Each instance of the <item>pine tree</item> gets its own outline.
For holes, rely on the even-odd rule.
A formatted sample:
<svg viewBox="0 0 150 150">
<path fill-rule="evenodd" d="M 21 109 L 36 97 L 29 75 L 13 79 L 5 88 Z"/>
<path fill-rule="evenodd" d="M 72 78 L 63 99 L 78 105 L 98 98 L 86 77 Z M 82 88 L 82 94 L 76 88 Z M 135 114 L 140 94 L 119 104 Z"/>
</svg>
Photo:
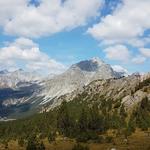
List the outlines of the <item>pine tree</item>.
<svg viewBox="0 0 150 150">
<path fill-rule="evenodd" d="M 31 135 L 31 137 L 29 137 L 27 145 L 26 150 L 37 150 L 37 146 L 38 144 L 36 138 L 36 136 Z"/>
<path fill-rule="evenodd" d="M 102 128 L 102 118 L 99 114 L 99 111 L 97 105 L 95 105 L 90 109 L 89 120 L 89 128 L 93 130 L 102 130 L 103 126 Z"/>
<path fill-rule="evenodd" d="M 41 142 L 37 148 L 37 150 L 45 150 L 45 147 L 43 142 Z"/>
<path fill-rule="evenodd" d="M 88 121 L 87 110 L 86 112 L 85 108 L 82 108 L 81 114 L 79 120 L 78 124 L 79 126 L 79 130 L 83 132 L 87 131 L 88 127 Z"/>
<path fill-rule="evenodd" d="M 120 114 L 121 124 L 122 126 L 126 126 L 126 120 L 127 114 L 124 108 L 124 105 L 121 105 L 120 110 Z"/>
<path fill-rule="evenodd" d="M 34 141 L 28 141 L 28 143 L 26 149 L 27 150 L 37 150 L 36 145 Z"/>
<path fill-rule="evenodd" d="M 54 132 L 50 132 L 48 135 L 48 140 L 50 144 L 52 141 L 55 141 L 55 133 Z"/>
<path fill-rule="evenodd" d="M 65 101 L 63 101 L 58 111 L 57 120 L 57 127 L 61 130 L 63 134 L 68 135 L 69 135 L 71 131 L 69 130 L 71 130 L 73 125 L 72 120 L 72 119 L 69 114 L 67 106 L 67 102 Z"/>
</svg>

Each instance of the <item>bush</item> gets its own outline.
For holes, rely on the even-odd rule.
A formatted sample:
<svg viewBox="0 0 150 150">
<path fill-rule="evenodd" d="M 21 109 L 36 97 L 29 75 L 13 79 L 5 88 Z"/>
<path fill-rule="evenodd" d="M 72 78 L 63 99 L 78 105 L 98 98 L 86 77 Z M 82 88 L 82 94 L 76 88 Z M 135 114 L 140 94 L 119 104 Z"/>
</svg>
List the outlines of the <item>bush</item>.
<svg viewBox="0 0 150 150">
<path fill-rule="evenodd" d="M 35 136 L 30 136 L 32 137 L 29 137 L 27 145 L 26 150 L 45 150 L 45 147 L 43 142 L 40 142 L 39 144 L 39 142 Z"/>
<path fill-rule="evenodd" d="M 104 137 L 103 136 L 99 136 L 98 142 L 101 143 L 104 141 Z"/>
<path fill-rule="evenodd" d="M 45 147 L 43 142 L 42 142 L 38 145 L 37 150 L 45 150 Z"/>
<path fill-rule="evenodd" d="M 22 147 L 24 146 L 24 140 L 25 139 L 21 138 L 19 139 L 18 140 L 18 145 Z"/>
<path fill-rule="evenodd" d="M 77 139 L 76 137 L 77 142 L 86 142 L 90 140 L 92 140 L 94 142 L 100 142 L 101 139 L 99 138 L 98 134 L 95 133 L 97 132 L 90 131 L 86 131 L 88 132 L 83 132 L 79 134 L 78 133 Z"/>
<path fill-rule="evenodd" d="M 147 108 L 147 107 L 149 104 L 148 97 L 146 97 L 142 99 L 141 104 L 141 108 L 143 109 Z"/>
<path fill-rule="evenodd" d="M 5 145 L 5 149 L 8 149 L 8 142 L 6 142 Z"/>
<path fill-rule="evenodd" d="M 76 144 L 73 148 L 72 150 L 89 150 L 89 147 L 85 146 L 83 146 L 80 144 Z"/>
<path fill-rule="evenodd" d="M 112 143 L 113 139 L 113 137 L 111 136 L 107 136 L 105 139 L 106 143 Z"/>
<path fill-rule="evenodd" d="M 87 133 L 85 132 L 81 133 L 77 136 L 77 139 L 76 137 L 77 142 L 87 142 L 89 139 L 89 137 Z"/>
<path fill-rule="evenodd" d="M 37 144 L 33 142 L 35 141 L 28 141 L 28 143 L 26 149 L 27 150 L 37 150 L 36 145 Z"/>
<path fill-rule="evenodd" d="M 31 135 L 28 139 L 26 150 L 37 150 L 37 147 L 38 143 L 35 135 Z"/>
<path fill-rule="evenodd" d="M 54 132 L 50 132 L 48 135 L 48 140 L 50 144 L 52 141 L 55 141 L 55 137 L 56 135 Z"/>
<path fill-rule="evenodd" d="M 99 142 L 100 140 L 100 139 L 97 133 L 92 131 L 90 131 L 86 134 L 88 134 L 88 139 L 93 141 L 94 142 Z"/>
</svg>

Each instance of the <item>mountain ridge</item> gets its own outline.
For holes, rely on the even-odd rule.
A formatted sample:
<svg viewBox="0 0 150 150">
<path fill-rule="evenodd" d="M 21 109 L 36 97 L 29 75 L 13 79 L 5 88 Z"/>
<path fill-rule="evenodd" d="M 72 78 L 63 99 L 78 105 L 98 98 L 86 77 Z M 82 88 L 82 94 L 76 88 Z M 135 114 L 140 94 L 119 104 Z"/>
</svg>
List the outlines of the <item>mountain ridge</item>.
<svg viewBox="0 0 150 150">
<path fill-rule="evenodd" d="M 59 75 L 58 75 L 51 79 L 47 81 L 46 82 L 44 88 L 44 94 L 46 95 L 45 100 L 41 103 L 43 104 L 48 102 L 55 98 L 59 98 L 58 97 L 67 93 L 69 93 L 75 90 L 75 89 L 79 89 L 88 84 L 92 81 L 98 79 L 99 79 L 120 78 L 121 76 L 113 70 L 111 66 L 98 58 L 93 58 L 93 59 L 82 61 L 78 63 L 74 64 L 67 70 L 63 73 Z"/>
<path fill-rule="evenodd" d="M 122 73 L 121 75 L 115 71 L 114 71 L 110 65 L 105 63 L 105 62 L 98 58 L 93 58 L 93 59 L 82 61 L 78 63 L 74 64 L 67 70 L 64 73 L 50 77 L 43 78 L 39 80 L 33 80 L 33 78 L 28 78 L 28 73 L 27 73 L 22 70 L 16 71 L 15 73 L 13 72 L 14 76 L 10 76 L 13 77 L 21 73 L 27 77 L 27 81 L 26 78 L 18 82 L 15 80 L 13 81 L 16 81 L 14 85 L 9 87 L 10 86 L 3 87 L 2 85 L 0 92 L 5 95 L 5 99 L 4 97 L 0 97 L 1 105 L 1 109 L 6 110 L 4 111 L 5 113 L 9 107 L 11 113 L 9 114 L 14 117 L 18 115 L 18 111 L 19 112 L 21 116 L 22 113 L 22 108 L 23 110 L 23 114 L 30 114 L 30 113 L 42 111 L 46 109 L 49 110 L 59 105 L 60 105 L 63 100 L 62 97 L 65 96 L 69 98 L 71 101 L 73 97 L 84 90 L 86 86 L 87 86 L 93 82 L 98 80 L 102 80 L 102 82 L 106 82 L 108 84 L 107 82 L 111 81 L 112 83 L 116 81 L 120 81 L 120 82 L 117 86 L 120 86 L 123 79 L 126 79 L 130 78 L 130 76 L 125 78 L 123 78 Z M 10 94 L 14 97 L 15 98 L 10 98 Z M 130 80 L 131 84 L 134 81 Z M 117 87 L 115 86 L 114 86 L 115 89 Z M 136 73 L 135 75 L 132 76 L 136 76 Z M 31 77 L 33 77 L 32 74 Z M 28 109 L 23 109 L 26 108 Z"/>
</svg>

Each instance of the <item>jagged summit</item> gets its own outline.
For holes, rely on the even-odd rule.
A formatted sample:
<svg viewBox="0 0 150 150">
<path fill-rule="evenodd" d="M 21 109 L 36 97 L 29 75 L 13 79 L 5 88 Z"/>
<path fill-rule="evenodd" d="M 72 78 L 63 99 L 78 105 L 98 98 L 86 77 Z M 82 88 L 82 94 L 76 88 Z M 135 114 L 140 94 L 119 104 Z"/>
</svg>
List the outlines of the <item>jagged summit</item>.
<svg viewBox="0 0 150 150">
<path fill-rule="evenodd" d="M 42 90 L 42 96 L 46 94 L 45 99 L 42 103 L 43 104 L 48 102 L 52 100 L 54 105 L 58 103 L 57 100 L 55 102 L 54 98 L 56 98 L 67 93 L 69 93 L 77 89 L 84 88 L 82 87 L 90 83 L 91 81 L 99 79 L 102 79 L 117 78 L 121 76 L 115 72 L 110 65 L 105 63 L 105 62 L 100 59 L 96 57 L 89 60 L 84 60 L 72 65 L 71 67 L 62 74 L 58 75 L 42 84 L 44 85 L 44 93 Z"/>
<path fill-rule="evenodd" d="M 101 65 L 105 63 L 103 60 L 98 57 L 94 57 L 90 60 L 93 62 L 98 63 L 96 64 Z"/>
<path fill-rule="evenodd" d="M 2 88 L 6 87 L 4 88 L 15 88 L 18 83 L 21 82 L 27 82 L 39 80 L 41 77 L 37 74 L 31 72 L 27 72 L 22 69 L 19 69 L 11 72 L 6 70 L 1 71 L 0 74 L 0 89 L 2 86 Z"/>
<path fill-rule="evenodd" d="M 71 68 L 78 68 L 82 70 L 82 71 L 93 72 L 98 70 L 100 66 L 104 64 L 104 61 L 101 60 L 97 57 L 95 57 L 89 60 L 85 60 L 80 62 L 73 65 L 72 66 Z"/>
<path fill-rule="evenodd" d="M 77 68 L 83 71 L 92 72 L 94 72 L 98 70 L 102 65 L 106 65 L 106 63 L 98 57 L 93 57 L 93 58 L 88 60 L 84 60 L 72 65 L 69 69 L 77 69 Z"/>
</svg>

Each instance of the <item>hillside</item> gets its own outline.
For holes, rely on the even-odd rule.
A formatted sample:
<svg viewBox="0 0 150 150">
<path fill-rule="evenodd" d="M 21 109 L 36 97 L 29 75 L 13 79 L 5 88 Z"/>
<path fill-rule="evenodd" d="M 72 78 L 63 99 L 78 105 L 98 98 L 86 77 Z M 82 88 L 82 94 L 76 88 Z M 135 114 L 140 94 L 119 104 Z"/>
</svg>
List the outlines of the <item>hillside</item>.
<svg viewBox="0 0 150 150">
<path fill-rule="evenodd" d="M 107 79 L 103 79 L 95 80 L 90 83 L 86 86 L 85 85 L 82 89 L 78 89 L 74 91 L 71 93 L 60 96 L 57 100 L 57 103 L 61 103 L 64 100 L 68 101 L 72 101 L 74 99 L 80 99 L 80 97 L 83 101 L 87 101 L 90 105 L 91 104 L 95 102 L 99 103 L 101 102 L 100 99 L 104 99 L 109 101 L 113 101 L 114 103 L 120 101 L 120 103 L 124 105 L 126 110 L 127 109 L 129 110 L 131 109 L 139 102 L 145 97 L 149 97 L 147 98 L 150 99 L 150 93 L 149 89 L 150 84 L 149 77 L 150 79 L 150 75 L 149 73 L 144 75 L 134 74 L 127 77 L 115 78 Z M 51 110 L 49 109 L 54 108 L 52 106 L 47 104 L 45 107 L 46 110 Z"/>
<path fill-rule="evenodd" d="M 31 138 L 34 142 L 36 138 L 39 141 L 43 140 L 47 137 L 50 143 L 61 137 L 64 142 L 65 137 L 76 140 L 72 144 L 77 142 L 90 143 L 98 143 L 100 148 L 102 142 L 105 146 L 103 148 L 107 148 L 111 145 L 106 145 L 108 139 L 110 143 L 116 143 L 111 146 L 119 148 L 123 146 L 123 150 L 129 147 L 134 150 L 137 148 L 139 149 L 141 148 L 147 150 L 148 146 L 147 142 L 143 148 L 143 142 L 137 142 L 138 136 L 140 140 L 145 137 L 144 141 L 148 141 L 149 136 L 146 134 L 149 133 L 150 123 L 150 101 L 149 97 L 150 93 L 150 79 L 149 74 L 143 76 L 135 75 L 118 79 L 96 80 L 85 86 L 83 90 L 77 93 L 77 90 L 75 95 L 63 96 L 63 101 L 61 105 L 53 109 L 48 112 L 44 112 L 24 119 L 13 121 L 0 123 L 0 134 L 1 140 L 16 139 L 22 139 L 27 142 L 24 146 L 28 145 Z M 128 139 L 129 143 L 134 141 L 134 146 L 125 144 L 121 144 L 121 139 Z M 71 99 L 67 99 L 70 97 Z"/>
</svg>

